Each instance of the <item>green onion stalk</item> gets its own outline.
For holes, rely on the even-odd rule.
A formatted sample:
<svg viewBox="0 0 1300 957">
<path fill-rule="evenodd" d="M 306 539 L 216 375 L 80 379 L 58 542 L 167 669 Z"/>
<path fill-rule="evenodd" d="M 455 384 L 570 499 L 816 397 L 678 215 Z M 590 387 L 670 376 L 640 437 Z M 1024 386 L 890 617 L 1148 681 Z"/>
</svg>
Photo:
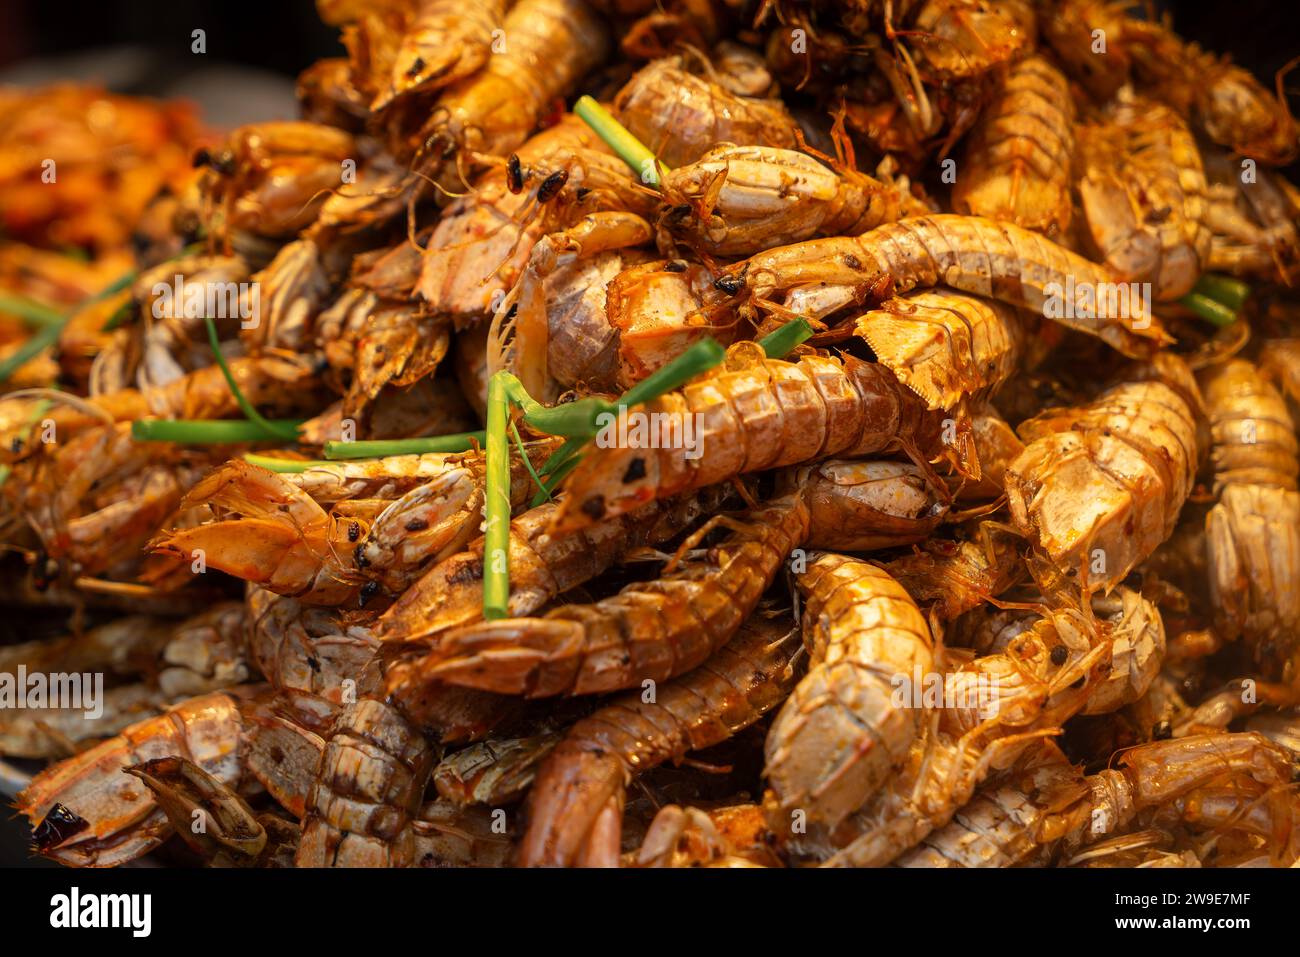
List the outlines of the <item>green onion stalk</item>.
<svg viewBox="0 0 1300 957">
<path fill-rule="evenodd" d="M 283 458 L 247 453 L 242 457 L 249 463 L 273 472 L 287 474 L 304 472 L 311 468 L 326 466 L 337 466 L 336 462 L 317 460 L 304 460 Z"/>
<path fill-rule="evenodd" d="M 506 437 L 507 421 L 509 417 L 507 378 L 514 379 L 508 373 L 498 372 L 489 379 L 487 401 L 485 523 L 483 610 L 486 621 L 508 617 L 509 583 L 509 539 L 511 515 L 509 450 Z"/>
<path fill-rule="evenodd" d="M 270 436 L 263 425 L 247 420 L 191 420 L 146 419 L 132 421 L 132 437 L 138 441 L 163 441 L 191 445 L 232 444 L 267 441 Z M 276 430 L 296 430 L 305 420 L 283 420 L 268 420 Z"/>
<path fill-rule="evenodd" d="M 648 185 L 658 187 L 669 168 L 658 159 L 653 153 L 592 97 L 584 95 L 575 103 L 574 113 L 581 119 Z"/>
<path fill-rule="evenodd" d="M 1220 328 L 1225 327 L 1235 321 L 1241 308 L 1249 297 L 1252 290 L 1248 284 L 1231 277 L 1207 272 L 1199 278 L 1192 290 L 1177 301 L 1198 317 Z"/>
<path fill-rule="evenodd" d="M 482 430 L 468 432 L 454 433 L 440 436 L 387 440 L 331 441 L 325 443 L 324 452 L 326 459 L 335 460 L 377 458 L 400 455 L 463 452 L 484 444 L 486 433 Z"/>
</svg>

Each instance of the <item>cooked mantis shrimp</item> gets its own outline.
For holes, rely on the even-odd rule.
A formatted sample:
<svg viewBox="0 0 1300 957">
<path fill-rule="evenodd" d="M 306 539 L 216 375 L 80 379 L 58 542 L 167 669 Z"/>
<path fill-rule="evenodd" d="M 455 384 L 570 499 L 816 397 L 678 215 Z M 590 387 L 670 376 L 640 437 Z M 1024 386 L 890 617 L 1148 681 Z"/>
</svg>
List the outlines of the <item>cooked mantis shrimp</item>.
<svg viewBox="0 0 1300 957">
<path fill-rule="evenodd" d="M 664 165 L 673 168 L 695 162 L 718 143 L 789 148 L 795 145 L 795 125 L 781 101 L 759 97 L 741 96 L 689 70 L 685 58 L 674 56 L 654 61 L 640 70 L 619 92 L 613 102 L 614 113 L 633 135 L 647 145 Z"/>
<path fill-rule="evenodd" d="M 0 642 L 0 787 L 33 827 L 33 852 L 76 867 L 162 862 L 225 868 L 596 866 L 667 869 L 831 866 L 1280 867 L 1300 859 L 1295 770 L 1300 740 L 1300 191 L 1279 168 L 1300 155 L 1285 65 L 1270 82 L 1176 35 L 1170 19 L 1121 0 L 581 0 L 316 0 L 341 49 L 297 74 L 298 118 L 205 133 L 186 110 L 76 89 L 0 89 L 0 569 L 10 575 Z"/>
<path fill-rule="evenodd" d="M 1300 494 L 1295 490 L 1300 469 L 1295 428 L 1281 393 L 1249 361 L 1234 359 L 1204 371 L 1200 377 L 1212 430 L 1211 458 L 1219 500 L 1206 517 L 1206 553 L 1216 629 L 1227 639 L 1245 638 L 1270 671 L 1294 677 L 1297 664 L 1294 636 L 1300 621 L 1296 584 L 1300 571 Z"/>
<path fill-rule="evenodd" d="M 727 269 L 715 298 L 721 309 L 750 299 L 760 304 L 782 297 L 777 305 L 794 315 L 823 315 L 882 292 L 902 292 L 940 284 L 1030 310 L 1097 337 L 1128 356 L 1143 357 L 1170 339 L 1139 297 L 1118 298 L 1102 294 L 1119 279 L 1111 272 L 1019 226 L 973 217 L 945 214 L 908 218 L 881 226 L 862 236 L 814 240 L 768 250 Z"/>
<path fill-rule="evenodd" d="M 1085 146 L 1084 173 L 1077 186 L 1090 242 L 1119 281 L 1151 283 L 1155 300 L 1173 300 L 1190 291 L 1211 256 L 1211 233 L 1204 223 L 1208 190 L 1199 151 L 1189 128 L 1164 106 L 1141 101 L 1119 100 L 1104 125 L 1090 127 L 1079 134 Z"/>
<path fill-rule="evenodd" d="M 1296 857 L 1295 803 L 1288 787 L 1288 754 L 1255 733 L 1232 735 L 1220 733 L 1146 744 L 1125 752 L 1117 768 L 1082 777 L 1051 744 L 1013 773 L 1013 781 L 983 787 L 958 818 L 898 859 L 899 866 L 984 867 L 1045 863 L 1060 855 L 1079 862 L 1088 858 L 1080 851 L 1145 824 L 1192 826 L 1219 834 L 1238 829 L 1270 841 L 1270 851 L 1285 865 Z M 1280 827 L 1283 838 L 1273 845 Z"/>
<path fill-rule="evenodd" d="M 1199 461 L 1195 412 L 1201 404 L 1193 381 L 1189 395 L 1176 377 L 1187 373 L 1181 361 L 1169 354 L 1161 365 L 1171 373 L 1170 383 L 1159 378 L 1116 385 L 1089 404 L 1075 409 L 1050 410 L 1019 428 L 1028 446 L 1006 472 L 1008 502 L 1014 522 L 1058 565 L 1076 575 L 1089 589 L 1113 587 L 1172 533 L 1181 507 L 1191 490 Z"/>
<path fill-rule="evenodd" d="M 543 609 L 551 600 L 595 577 L 632 549 L 663 544 L 698 517 L 713 510 L 725 500 L 726 492 L 709 490 L 699 494 L 651 502 L 633 512 L 594 524 L 570 534 L 552 534 L 550 527 L 559 506 L 547 502 L 522 514 L 511 522 L 511 546 L 512 588 L 509 607 L 513 617 L 526 617 Z M 482 583 L 484 575 L 484 542 L 481 538 L 471 542 L 467 550 L 445 558 L 403 592 L 402 597 L 381 616 L 374 631 L 384 641 L 402 641 L 422 638 L 477 620 L 482 614 Z"/>
<path fill-rule="evenodd" d="M 562 503 L 555 530 L 571 529 L 625 513 L 645 502 L 716 483 L 747 472 L 785 466 L 835 456 L 857 456 L 900 449 L 924 462 L 950 453 L 942 440 L 942 415 L 926 412 L 921 402 L 881 366 L 846 356 L 842 359 L 807 354 L 795 362 L 765 358 L 751 343 L 734 347 L 726 363 L 677 392 L 647 403 L 645 414 L 675 427 L 679 436 L 687 426 L 695 429 L 696 458 L 687 457 L 685 449 L 656 441 L 653 448 L 611 446 L 591 450 L 568 479 L 568 498 Z"/>
<path fill-rule="evenodd" d="M 327 738 L 317 779 L 307 802 L 301 841 L 295 859 L 296 866 L 333 867 L 412 866 L 416 859 L 414 822 L 433 764 L 433 755 L 422 735 L 408 724 L 396 710 L 376 700 L 365 699 L 342 710 Z"/>
<path fill-rule="evenodd" d="M 953 191 L 952 204 L 957 211 L 1007 222 L 1043 233 L 1053 240 L 1068 235 L 1072 212 L 1069 175 L 1074 145 L 1074 111 L 1066 80 L 1048 60 L 1034 55 L 1013 65 L 987 112 L 972 131 Z"/>
<path fill-rule="evenodd" d="M 687 559 L 657 581 L 630 585 L 613 597 L 588 605 L 563 605 L 540 617 L 488 621 L 447 631 L 436 637 L 419 669 L 432 680 L 501 693 L 540 697 L 561 694 L 593 694 L 630 687 L 644 681 L 663 681 L 693 669 L 726 644 L 749 615 L 790 554 L 808 533 L 809 514 L 799 493 L 791 493 L 737 519 L 721 516 L 721 525 L 732 530 L 727 541 L 709 550 L 703 560 Z M 691 536 L 697 541 L 709 524 Z"/>
<path fill-rule="evenodd" d="M 491 57 L 495 31 L 499 30 L 508 5 L 507 0 L 496 0 L 469 8 L 444 0 L 420 0 L 413 8 L 393 64 L 390 85 L 370 103 L 370 111 L 381 110 L 398 97 L 433 90 L 474 74 Z"/>
<path fill-rule="evenodd" d="M 878 567 L 833 554 L 808 556 L 807 570 L 798 575 L 798 587 L 805 600 L 804 629 L 810 668 L 774 720 L 766 742 L 766 775 L 783 810 L 800 809 L 811 819 L 832 827 L 863 804 L 903 760 L 916 736 L 921 712 L 908 704 L 898 707 L 893 695 L 901 675 L 906 682 L 933 669 L 933 640 L 921 612 L 900 585 Z"/>
<path fill-rule="evenodd" d="M 792 243 L 817 236 L 853 236 L 905 215 L 926 212 L 924 205 L 892 184 L 879 181 L 850 169 L 832 170 L 805 153 L 771 147 L 723 144 L 702 155 L 696 162 L 669 171 L 662 184 L 666 202 L 673 207 L 666 213 L 671 227 L 694 246 L 716 256 L 747 256 L 772 245 Z"/>
<path fill-rule="evenodd" d="M 659 688 L 649 701 L 638 691 L 619 697 L 571 728 L 539 768 L 529 811 L 529 825 L 519 847 L 519 863 L 525 866 L 572 864 L 617 867 L 625 788 L 632 775 L 725 739 L 753 722 L 777 704 L 792 685 L 799 648 L 796 633 L 760 616 L 706 665 Z"/>
</svg>

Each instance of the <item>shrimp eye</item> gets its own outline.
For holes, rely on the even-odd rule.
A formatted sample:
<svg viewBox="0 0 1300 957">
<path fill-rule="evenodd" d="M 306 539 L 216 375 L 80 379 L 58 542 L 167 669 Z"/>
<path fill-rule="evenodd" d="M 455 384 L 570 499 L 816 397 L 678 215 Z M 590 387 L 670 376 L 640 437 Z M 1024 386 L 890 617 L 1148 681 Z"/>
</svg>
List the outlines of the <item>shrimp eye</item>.
<svg viewBox="0 0 1300 957">
<path fill-rule="evenodd" d="M 364 607 L 379 589 L 379 583 L 375 581 L 369 581 L 361 588 L 358 600 L 358 607 Z"/>
<path fill-rule="evenodd" d="M 204 147 L 200 147 L 194 154 L 192 161 L 192 168 L 198 168 L 211 165 L 212 159 L 210 151 Z"/>
<path fill-rule="evenodd" d="M 426 64 L 422 57 L 417 57 L 412 63 L 406 74 L 409 78 L 414 78 L 419 76 L 424 71 Z"/>
<path fill-rule="evenodd" d="M 681 273 L 686 271 L 687 265 L 683 260 L 672 260 L 665 264 L 663 268 L 664 271 L 672 273 Z"/>
<path fill-rule="evenodd" d="M 1159 722 L 1152 728 L 1152 737 L 1156 740 L 1165 740 L 1171 738 L 1173 731 L 1171 723 L 1167 719 Z"/>
<path fill-rule="evenodd" d="M 715 288 L 727 294 L 733 296 L 740 292 L 744 285 L 744 281 L 740 277 L 724 274 L 716 279 L 713 284 Z"/>
<path fill-rule="evenodd" d="M 562 169 L 554 172 L 547 176 L 538 189 L 537 198 L 539 203 L 546 203 L 555 197 L 567 182 L 569 175 L 568 170 Z"/>
<path fill-rule="evenodd" d="M 61 803 L 55 803 L 49 812 L 33 830 L 33 842 L 38 850 L 45 851 L 62 843 L 70 837 L 89 827 L 89 822 Z"/>
<path fill-rule="evenodd" d="M 1068 657 L 1068 651 L 1064 645 L 1057 645 L 1052 650 L 1050 654 L 1050 658 L 1053 664 L 1057 666 L 1064 664 Z"/>
<path fill-rule="evenodd" d="M 235 158 L 233 152 L 227 149 L 216 155 L 211 158 L 209 164 L 215 171 L 223 175 L 230 175 L 234 173 L 236 168 Z"/>
<path fill-rule="evenodd" d="M 508 159 L 507 168 L 507 184 L 511 193 L 518 194 L 523 189 L 523 174 L 521 162 L 517 154 L 512 153 Z"/>
</svg>

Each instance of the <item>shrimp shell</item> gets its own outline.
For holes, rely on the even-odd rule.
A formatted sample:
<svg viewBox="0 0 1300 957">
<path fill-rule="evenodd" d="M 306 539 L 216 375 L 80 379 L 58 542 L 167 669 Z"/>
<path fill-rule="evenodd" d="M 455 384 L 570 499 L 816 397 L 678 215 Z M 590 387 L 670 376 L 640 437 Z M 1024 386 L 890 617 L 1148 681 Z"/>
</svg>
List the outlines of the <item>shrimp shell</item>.
<svg viewBox="0 0 1300 957">
<path fill-rule="evenodd" d="M 806 545 L 816 548 L 867 551 L 920 542 L 929 536 L 946 515 L 947 509 L 936 497 L 923 472 L 909 463 L 885 461 L 831 460 L 814 465 L 795 469 L 785 479 L 802 492 L 810 510 L 810 531 Z"/>
<path fill-rule="evenodd" d="M 1074 148 L 1074 108 L 1067 82 L 1058 70 L 1041 56 L 1032 56 L 1015 63 L 969 137 L 964 163 L 951 195 L 955 211 L 1010 222 L 1056 239 L 1068 235 L 1072 211 L 1070 172 Z"/>
<path fill-rule="evenodd" d="M 519 863 L 524 866 L 554 866 L 583 861 L 616 865 L 623 793 L 632 776 L 694 751 L 717 744 L 758 720 L 786 696 L 794 683 L 795 665 L 800 649 L 797 633 L 760 616 L 750 621 L 735 639 L 695 670 L 660 687 L 649 701 L 640 690 L 620 696 L 573 726 L 539 769 L 529 803 L 529 824 L 519 848 Z M 618 811 L 610 834 L 605 821 L 611 807 Z"/>
<path fill-rule="evenodd" d="M 423 150 L 448 139 L 465 151 L 502 156 L 521 145 L 555 103 L 573 91 L 581 77 L 604 61 L 612 48 L 607 27 L 582 0 L 519 0 L 507 13 L 500 27 L 507 41 L 502 52 L 491 55 L 482 70 L 444 89 L 422 132 Z M 450 189 L 459 193 L 460 177 L 448 175 Z"/>
<path fill-rule="evenodd" d="M 739 520 L 724 519 L 733 532 L 726 542 L 712 549 L 704 560 L 687 560 L 676 570 L 656 581 L 628 586 L 616 595 L 590 605 L 562 605 L 542 617 L 490 621 L 453 630 L 440 635 L 420 669 L 433 680 L 501 693 L 540 697 L 562 694 L 594 694 L 631 687 L 645 680 L 663 681 L 698 666 L 732 638 L 774 578 L 789 554 L 808 534 L 809 512 L 800 495 L 791 494 L 770 502 Z"/>
<path fill-rule="evenodd" d="M 550 529 L 559 505 L 547 502 L 524 513 L 511 522 L 509 565 L 511 572 L 510 617 L 526 617 L 536 613 L 557 596 L 597 576 L 633 548 L 663 544 L 702 515 L 723 505 L 727 492 L 721 491 L 652 502 L 630 513 L 588 526 L 571 534 L 552 534 Z M 374 633 L 383 641 L 405 641 L 429 637 L 447 629 L 481 619 L 484 539 L 478 538 L 465 551 L 444 559 L 411 585 L 380 618 Z"/>
<path fill-rule="evenodd" d="M 1089 589 L 1110 589 L 1172 533 L 1184 501 L 1192 488 L 1199 458 L 1196 421 L 1184 395 L 1160 380 L 1119 384 L 1079 409 L 1050 411 L 1021 425 L 1020 434 L 1030 443 L 1006 472 L 1008 502 L 1013 520 L 1060 567 L 1082 573 Z"/>
<path fill-rule="evenodd" d="M 1229 484 L 1206 518 L 1206 541 L 1210 594 L 1216 629 L 1228 640 L 1243 635 L 1255 648 L 1256 658 L 1273 670 L 1293 678 L 1300 666 L 1297 653 L 1297 637 L 1300 633 L 1300 515 L 1300 492 L 1271 486 Z"/>
<path fill-rule="evenodd" d="M 1190 291 L 1210 257 L 1212 236 L 1204 222 L 1208 191 L 1203 165 L 1192 133 L 1177 115 L 1166 107 L 1146 101 L 1121 101 L 1106 125 L 1089 127 L 1080 138 L 1091 145 L 1085 156 L 1085 170 L 1078 184 L 1081 208 L 1092 244 L 1118 281 L 1152 283 L 1157 301 L 1175 300 Z"/>
<path fill-rule="evenodd" d="M 862 236 L 819 239 L 768 250 L 728 268 L 726 276 L 738 293 L 743 287 L 751 298 L 769 302 L 776 293 L 786 293 L 785 307 L 801 313 L 799 297 L 815 293 L 824 300 L 828 285 L 843 292 L 840 306 L 861 300 L 884 286 L 898 293 L 939 284 L 1029 310 L 1099 338 L 1122 353 L 1141 358 L 1172 340 L 1137 296 L 1124 302 L 1104 294 L 1120 277 L 1040 235 L 1020 227 L 975 216 L 938 214 L 907 218 L 883 225 Z M 1083 298 L 1091 291 L 1092 304 Z"/>
<path fill-rule="evenodd" d="M 912 599 L 885 571 L 869 563 L 831 554 L 811 556 L 807 570 L 796 578 L 804 601 L 804 640 L 809 652 L 810 669 L 780 710 L 767 737 L 765 773 L 783 809 L 802 808 L 810 819 L 832 826 L 862 805 L 906 756 L 917 732 L 920 709 L 897 706 L 893 700 L 898 675 L 907 680 L 933 669 L 933 642 L 925 621 Z"/>
<path fill-rule="evenodd" d="M 440 796 L 458 805 L 481 804 L 497 807 L 515 802 L 525 794 L 534 781 L 539 766 L 563 738 L 563 732 L 548 732 L 524 738 L 500 739 L 494 738 L 468 746 L 443 759 L 434 770 L 433 780 Z"/>
<path fill-rule="evenodd" d="M 957 410 L 967 400 L 978 402 L 988 398 L 1017 370 L 1026 336 L 1023 322 L 1014 309 L 996 301 L 940 288 L 916 290 L 890 299 L 854 320 L 854 332 L 867 340 L 878 360 L 927 403 L 929 409 Z"/>
<path fill-rule="evenodd" d="M 670 221 L 675 231 L 685 235 L 693 246 L 716 256 L 747 256 L 774 245 L 784 245 L 817 236 L 859 235 L 882 223 L 923 210 L 921 204 L 897 188 L 854 171 L 835 172 L 804 153 L 764 146 L 738 146 L 727 143 L 714 147 L 694 163 L 668 171 L 662 184 L 667 204 L 690 204 L 697 212 L 692 216 L 679 219 L 670 211 Z"/>
<path fill-rule="evenodd" d="M 170 712 L 138 722 L 117 736 L 41 772 L 17 798 L 17 806 L 36 830 L 38 850 L 44 855 L 67 865 L 110 867 L 141 857 L 161 844 L 170 833 L 170 824 L 150 793 L 120 771 L 156 757 L 182 754 L 223 784 L 237 784 L 241 778 L 241 717 L 236 701 L 227 694 L 215 693 L 184 702 Z M 72 812 L 84 826 L 70 833 L 55 829 L 45 838 L 43 824 L 57 805 Z"/>
<path fill-rule="evenodd" d="M 1233 359 L 1203 371 L 1198 378 L 1209 414 L 1212 436 L 1211 460 L 1215 470 L 1216 492 L 1231 484 L 1261 484 L 1292 491 L 1296 490 L 1300 464 L 1295 427 L 1283 397 L 1252 363 L 1241 359 Z"/>
<path fill-rule="evenodd" d="M 738 475 L 836 456 L 854 457 L 901 448 L 929 456 L 944 454 L 939 414 L 925 412 L 920 401 L 881 366 L 848 356 L 841 359 L 807 354 L 794 362 L 767 358 L 750 342 L 733 347 L 725 364 L 698 377 L 680 391 L 666 394 L 643 406 L 646 414 L 676 425 L 678 435 L 686 435 L 684 422 L 694 422 L 699 458 L 688 458 L 683 448 L 606 447 L 589 450 L 567 481 L 568 496 L 561 506 L 554 531 L 565 531 L 624 513 L 648 501 L 721 482 Z"/>
<path fill-rule="evenodd" d="M 613 111 L 621 123 L 671 169 L 695 162 L 719 143 L 793 148 L 795 144 L 795 123 L 781 101 L 739 96 L 708 79 L 685 71 L 683 58 L 674 56 L 651 62 L 632 77 L 614 98 Z"/>
<path fill-rule="evenodd" d="M 436 89 L 473 74 L 493 55 L 493 35 L 509 7 L 509 0 L 492 0 L 467 7 L 456 0 L 421 0 L 415 3 L 394 60 L 391 80 L 387 89 L 374 98 L 369 107 L 371 112 L 378 112 L 398 97 Z"/>
<path fill-rule="evenodd" d="M 378 701 L 366 699 L 342 710 L 327 740 L 316 782 L 307 801 L 302 838 L 295 860 L 296 866 L 389 867 L 411 866 L 416 860 L 414 823 L 433 764 L 433 755 L 426 741 L 394 709 Z"/>
</svg>

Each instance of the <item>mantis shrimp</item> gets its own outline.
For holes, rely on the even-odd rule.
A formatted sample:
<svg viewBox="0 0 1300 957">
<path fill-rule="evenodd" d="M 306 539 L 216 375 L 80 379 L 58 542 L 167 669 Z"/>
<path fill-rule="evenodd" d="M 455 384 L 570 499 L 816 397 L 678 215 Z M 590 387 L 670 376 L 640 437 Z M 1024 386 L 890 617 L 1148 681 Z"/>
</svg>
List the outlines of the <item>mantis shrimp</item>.
<svg viewBox="0 0 1300 957">
<path fill-rule="evenodd" d="M 1086 589 L 1112 588 L 1172 533 L 1180 510 L 1191 489 L 1200 459 L 1195 415 L 1202 402 L 1183 360 L 1165 353 L 1148 380 L 1116 384 L 1092 402 L 1079 408 L 1050 410 L 1020 426 L 1027 448 L 1006 470 L 1008 503 L 1013 521 L 1054 563 L 1078 575 Z"/>
<path fill-rule="evenodd" d="M 565 531 L 625 513 L 645 502 L 716 483 L 747 472 L 780 467 L 837 456 L 858 456 L 902 448 L 922 463 L 947 451 L 941 440 L 941 416 L 926 412 L 919 401 L 882 367 L 846 356 L 842 359 L 807 354 L 797 361 L 768 359 L 751 343 L 735 345 L 723 366 L 697 378 L 679 392 L 667 394 L 645 405 L 651 421 L 670 421 L 682 436 L 685 423 L 696 424 L 699 458 L 687 458 L 682 448 L 605 447 L 590 451 L 567 480 L 568 497 L 561 506 L 554 530 Z"/>
<path fill-rule="evenodd" d="M 800 652 L 797 633 L 759 615 L 748 624 L 737 637 L 700 668 L 661 686 L 649 701 L 638 691 L 620 696 L 570 728 L 539 769 L 528 811 L 529 825 L 519 845 L 518 862 L 524 866 L 562 865 L 617 866 L 625 788 L 633 775 L 721 741 L 759 719 L 783 698 L 794 682 L 794 662 Z"/>
<path fill-rule="evenodd" d="M 493 53 L 494 36 L 509 6 L 508 0 L 493 0 L 467 9 L 449 0 L 419 0 L 411 11 L 402 40 L 393 61 L 391 79 L 387 88 L 370 103 L 370 112 L 382 110 L 397 98 L 435 90 L 470 76 L 483 67 Z"/>
<path fill-rule="evenodd" d="M 1161 105 L 1130 98 L 1116 102 L 1103 125 L 1090 127 L 1080 134 L 1086 144 L 1085 169 L 1077 187 L 1090 241 L 1118 280 L 1152 283 L 1154 297 L 1161 302 L 1177 298 L 1191 290 L 1211 254 L 1211 233 L 1204 223 L 1208 190 L 1200 155 L 1191 132 L 1173 112 Z"/>
<path fill-rule="evenodd" d="M 806 153 L 772 147 L 720 144 L 691 164 L 668 171 L 662 183 L 670 228 L 696 248 L 712 256 L 749 256 L 772 245 L 796 242 L 816 236 L 855 236 L 903 216 L 929 212 L 925 205 L 894 184 L 878 181 L 838 162 L 833 170 Z"/>
<path fill-rule="evenodd" d="M 1140 300 L 1130 296 L 1123 302 L 1099 293 L 1114 286 L 1116 277 L 1107 269 L 1090 262 L 1036 234 L 1009 223 L 999 223 L 979 217 L 941 214 L 904 219 L 883 225 L 862 236 L 820 239 L 767 250 L 728 268 L 718 282 L 715 310 L 726 311 L 750 299 L 761 307 L 782 293 L 785 301 L 775 304 L 788 313 L 819 317 L 874 294 L 907 292 L 915 288 L 942 285 L 1034 311 L 1098 338 L 1126 355 L 1143 358 L 1170 339 Z"/>
<path fill-rule="evenodd" d="M 892 677 L 927 673 L 933 668 L 933 644 L 927 624 L 909 595 L 883 569 L 834 554 L 808 555 L 807 570 L 798 576 L 798 587 L 805 600 L 804 631 L 810 668 L 776 716 L 766 741 L 766 773 L 781 809 L 801 809 L 809 819 L 832 827 L 863 804 L 905 758 L 918 730 L 920 709 L 895 706 Z"/>
<path fill-rule="evenodd" d="M 953 189 L 952 204 L 957 211 L 1007 222 L 1042 233 L 1052 239 L 1068 236 L 1072 212 L 1069 175 L 1074 147 L 1074 110 L 1066 79 L 1044 57 L 1032 56 L 1013 64 L 985 113 L 970 134 L 962 168 Z"/>
<path fill-rule="evenodd" d="M 419 678 L 501 693 L 540 697 L 564 694 L 593 694 L 630 687 L 646 680 L 663 681 L 695 668 L 728 642 L 749 615 L 793 548 L 808 535 L 809 513 L 799 493 L 790 493 L 748 513 L 742 520 L 721 516 L 694 532 L 689 541 L 697 541 L 717 523 L 733 530 L 729 540 L 711 549 L 703 560 L 688 560 L 656 581 L 630 585 L 614 596 L 588 605 L 561 605 L 540 618 L 514 618 L 468 625 L 440 633 L 418 665 Z"/>
<path fill-rule="evenodd" d="M 1147 822 L 1189 825 L 1220 833 L 1239 829 L 1268 841 L 1273 855 L 1286 863 L 1296 857 L 1294 796 L 1289 793 L 1289 755 L 1258 733 L 1230 734 L 1217 733 L 1153 742 L 1126 751 L 1118 768 L 1081 776 L 1052 745 L 1046 745 L 1012 773 L 1012 780 L 983 787 L 959 817 L 897 860 L 899 866 L 988 867 L 1047 863 L 1054 857 L 1086 861 L 1085 848 Z"/>
<path fill-rule="evenodd" d="M 1297 664 L 1294 636 L 1300 626 L 1300 604 L 1295 583 L 1300 572 L 1300 494 L 1295 491 L 1300 470 L 1295 429 L 1282 395 L 1249 361 L 1233 359 L 1203 371 L 1200 376 L 1212 431 L 1211 458 L 1219 500 L 1206 517 L 1206 555 L 1216 630 L 1227 640 L 1243 637 L 1270 671 L 1294 681 Z"/>
</svg>

